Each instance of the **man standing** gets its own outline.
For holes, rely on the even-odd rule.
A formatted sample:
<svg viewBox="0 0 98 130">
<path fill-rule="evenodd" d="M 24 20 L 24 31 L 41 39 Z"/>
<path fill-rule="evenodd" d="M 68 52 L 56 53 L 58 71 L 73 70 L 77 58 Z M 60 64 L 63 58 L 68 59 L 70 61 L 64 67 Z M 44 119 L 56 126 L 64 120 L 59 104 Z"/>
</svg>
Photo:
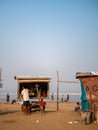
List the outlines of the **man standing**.
<svg viewBox="0 0 98 130">
<path fill-rule="evenodd" d="M 6 96 L 6 101 L 9 102 L 10 101 L 10 97 L 8 92 Z"/>
<path fill-rule="evenodd" d="M 27 87 L 23 87 L 23 89 L 21 93 L 23 100 L 23 111 L 27 113 L 26 114 L 30 115 L 30 107 L 29 96 L 29 92 Z"/>
</svg>

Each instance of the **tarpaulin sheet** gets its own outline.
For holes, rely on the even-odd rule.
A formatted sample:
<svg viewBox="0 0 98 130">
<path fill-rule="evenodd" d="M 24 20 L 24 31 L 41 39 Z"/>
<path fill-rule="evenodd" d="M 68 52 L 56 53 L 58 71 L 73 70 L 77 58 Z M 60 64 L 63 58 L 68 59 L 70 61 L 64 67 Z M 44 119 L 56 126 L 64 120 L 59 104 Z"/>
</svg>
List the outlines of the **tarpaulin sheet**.
<svg viewBox="0 0 98 130">
<path fill-rule="evenodd" d="M 87 100 L 85 88 L 82 83 L 82 81 L 80 81 L 81 85 L 81 89 L 82 93 L 81 97 L 82 103 L 82 110 L 89 110 L 88 100 Z"/>
<path fill-rule="evenodd" d="M 98 77 L 84 77 L 86 78 L 82 78 L 80 79 L 81 85 L 82 97 L 81 95 L 82 103 L 82 108 L 83 110 L 85 109 L 88 110 L 86 109 L 90 110 L 88 109 L 93 110 L 94 108 L 94 104 L 98 99 Z M 89 105 L 90 106 L 87 106 L 87 102 Z M 85 104 L 86 101 L 86 105 L 84 105 L 83 104 Z"/>
</svg>

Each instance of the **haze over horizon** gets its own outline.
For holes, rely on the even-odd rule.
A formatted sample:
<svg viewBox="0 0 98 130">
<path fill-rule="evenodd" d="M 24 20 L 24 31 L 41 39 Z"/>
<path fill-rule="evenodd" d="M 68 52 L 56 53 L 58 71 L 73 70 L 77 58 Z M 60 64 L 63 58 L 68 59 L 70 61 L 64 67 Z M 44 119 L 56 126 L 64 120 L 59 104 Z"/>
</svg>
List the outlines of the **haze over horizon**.
<svg viewBox="0 0 98 130">
<path fill-rule="evenodd" d="M 50 85 L 50 92 L 56 92 L 57 78 L 57 70 L 59 71 L 59 75 L 61 80 L 70 81 L 76 81 L 75 74 L 76 76 L 76 72 L 85 72 L 98 71 L 98 53 L 97 55 L 98 47 L 98 0 L 35 0 L 0 0 L 0 68 L 2 68 L 2 78 L 3 88 L 0 88 L 0 91 L 9 92 L 17 92 L 17 81 L 13 79 L 15 75 L 20 75 L 43 76 L 51 76 L 52 78 Z M 68 84 L 60 83 L 60 92 L 80 92 L 79 84 Z"/>
</svg>

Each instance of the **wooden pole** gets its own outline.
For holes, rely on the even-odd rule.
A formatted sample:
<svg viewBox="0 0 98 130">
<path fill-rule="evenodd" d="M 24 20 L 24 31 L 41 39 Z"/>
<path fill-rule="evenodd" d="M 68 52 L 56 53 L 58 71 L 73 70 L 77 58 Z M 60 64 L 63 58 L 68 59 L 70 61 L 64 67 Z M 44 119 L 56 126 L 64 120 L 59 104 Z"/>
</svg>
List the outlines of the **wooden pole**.
<svg viewBox="0 0 98 130">
<path fill-rule="evenodd" d="M 57 111 L 59 111 L 59 84 L 60 82 L 65 83 L 78 83 L 80 82 L 74 81 L 69 81 L 59 80 L 59 73 L 57 69 Z"/>
<path fill-rule="evenodd" d="M 0 68 L 0 69 L 0 87 L 1 89 L 3 84 L 1 82 L 2 81 L 1 76 L 2 72 L 2 68 Z"/>
<path fill-rule="evenodd" d="M 0 68 L 0 85 L 2 80 L 2 78 L 1 80 L 2 68 Z"/>
<path fill-rule="evenodd" d="M 57 111 L 59 111 L 59 74 L 57 69 Z"/>
<path fill-rule="evenodd" d="M 78 83 L 79 85 L 79 82 L 77 81 L 69 81 L 59 80 L 59 82 L 68 83 Z"/>
</svg>

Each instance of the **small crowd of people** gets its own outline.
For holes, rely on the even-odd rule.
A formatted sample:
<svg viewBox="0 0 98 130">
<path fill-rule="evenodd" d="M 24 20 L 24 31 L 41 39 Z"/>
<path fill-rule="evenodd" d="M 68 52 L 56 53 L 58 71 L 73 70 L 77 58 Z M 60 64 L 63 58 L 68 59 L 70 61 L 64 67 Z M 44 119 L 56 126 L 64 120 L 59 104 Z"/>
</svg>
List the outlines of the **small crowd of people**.
<svg viewBox="0 0 98 130">
<path fill-rule="evenodd" d="M 28 115 L 30 115 L 31 109 L 30 111 L 30 106 L 29 95 L 29 91 L 27 87 L 23 87 L 21 93 L 21 95 L 23 99 L 22 110 Z M 42 100 L 44 99 L 42 97 L 41 100 L 40 98 L 38 102 L 40 106 L 40 111 L 45 111 L 46 102 Z M 76 111 L 80 110 L 81 106 L 80 108 L 80 104 L 78 101 L 75 106 L 74 111 Z M 6 96 L 6 101 L 9 102 L 10 100 L 10 96 L 8 92 Z M 67 103 L 69 100 L 69 94 L 67 94 L 66 101 Z M 61 102 L 64 102 L 64 95 L 62 95 L 61 100 Z M 52 92 L 51 99 L 54 100 L 54 95 Z"/>
<path fill-rule="evenodd" d="M 30 109 L 30 105 L 29 96 L 29 92 L 27 87 L 23 87 L 23 91 L 22 89 L 21 94 L 23 99 L 23 103 L 22 107 L 24 108 L 22 108 L 24 112 L 28 115 L 30 115 L 31 110 Z M 40 111 L 45 111 L 45 107 L 46 103 L 45 100 L 44 102 L 42 98 L 41 98 L 38 103 L 39 103 L 40 107 L 39 105 Z"/>
<path fill-rule="evenodd" d="M 65 99 L 64 95 L 61 95 L 61 102 L 69 102 L 69 95 L 68 93 L 65 100 L 64 97 Z M 51 100 L 54 100 L 54 94 L 52 92 L 51 96 Z"/>
<path fill-rule="evenodd" d="M 23 99 L 22 110 L 28 115 L 30 115 L 31 112 L 30 107 L 29 95 L 29 91 L 27 87 L 23 87 L 22 92 L 21 90 L 21 95 Z M 40 98 L 38 102 L 40 106 L 39 109 L 40 107 L 40 111 L 45 111 L 46 102 L 42 100 L 44 99 L 42 97 L 41 100 Z M 75 106 L 74 111 L 76 111 L 80 110 L 80 104 L 78 101 Z M 69 99 L 69 95 L 67 95 L 66 100 L 68 103 Z M 64 97 L 62 94 L 61 101 L 64 102 Z M 52 100 L 54 100 L 54 97 L 53 92 L 51 96 Z M 9 101 L 9 95 L 7 95 L 7 101 Z"/>
</svg>

